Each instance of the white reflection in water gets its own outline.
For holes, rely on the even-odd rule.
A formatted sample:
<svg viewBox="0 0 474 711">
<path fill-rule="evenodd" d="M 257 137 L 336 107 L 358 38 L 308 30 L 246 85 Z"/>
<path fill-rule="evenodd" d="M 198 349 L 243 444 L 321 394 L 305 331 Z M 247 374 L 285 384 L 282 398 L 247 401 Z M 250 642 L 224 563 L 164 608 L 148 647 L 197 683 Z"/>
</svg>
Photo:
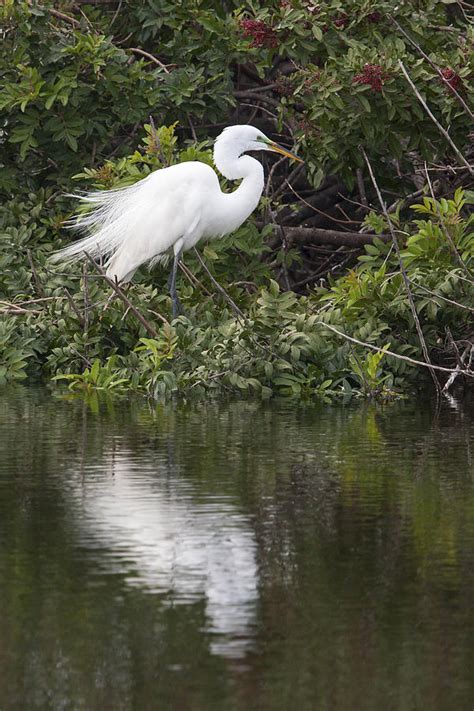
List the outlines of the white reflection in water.
<svg viewBox="0 0 474 711">
<path fill-rule="evenodd" d="M 111 571 L 125 575 L 128 584 L 144 588 L 151 592 L 165 594 L 172 604 L 194 603 L 204 598 L 208 622 L 207 631 L 212 633 L 211 651 L 227 657 L 241 657 L 249 647 L 255 622 L 258 578 L 255 537 L 248 518 L 239 513 L 228 497 L 206 498 L 192 489 L 190 483 L 171 476 L 158 465 L 153 471 L 143 472 L 143 468 L 123 455 L 115 454 L 114 475 L 103 472 L 88 472 L 81 481 L 77 494 L 81 520 L 80 531 L 81 542 L 87 547 L 100 548 L 100 560 Z"/>
</svg>

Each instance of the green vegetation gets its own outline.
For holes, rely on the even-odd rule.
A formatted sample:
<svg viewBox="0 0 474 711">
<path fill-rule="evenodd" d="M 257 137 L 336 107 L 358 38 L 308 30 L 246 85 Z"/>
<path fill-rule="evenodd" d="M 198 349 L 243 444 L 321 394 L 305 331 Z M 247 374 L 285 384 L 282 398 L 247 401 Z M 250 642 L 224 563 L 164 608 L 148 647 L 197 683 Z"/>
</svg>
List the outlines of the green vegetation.
<svg viewBox="0 0 474 711">
<path fill-rule="evenodd" d="M 119 394 L 132 389 L 158 398 L 173 393 L 237 392 L 269 398 L 273 394 L 302 397 L 361 394 L 382 397 L 408 392 L 429 381 L 429 371 L 390 354 L 430 362 L 441 368 L 472 371 L 474 241 L 469 207 L 473 199 L 468 137 L 471 115 L 466 103 L 470 89 L 473 33 L 461 5 L 431 0 L 397 4 L 367 0 L 318 4 L 296 0 L 258 4 L 196 0 L 179 4 L 158 0 L 115 3 L 25 2 L 6 0 L 0 9 L 3 38 L 0 59 L 4 87 L 0 100 L 1 189 L 5 200 L 0 208 L 0 379 L 52 378 L 80 391 L 111 390 Z M 306 162 L 304 170 L 273 161 L 267 165 L 268 184 L 258 212 L 236 233 L 202 249 L 207 268 L 244 314 L 236 316 L 194 253 L 187 253 L 178 291 L 186 313 L 171 323 L 165 270 L 141 271 L 127 294 L 116 295 L 90 263 L 81 272 L 47 263 L 48 255 L 72 237 L 61 226 L 76 207 L 67 192 L 131 184 L 153 170 L 178 161 L 202 160 L 212 164 L 211 141 L 225 124 L 252 122 L 280 141 L 295 146 Z M 364 150 L 389 210 L 390 224 L 381 208 L 364 157 Z M 433 122 L 403 72 L 403 68 L 436 117 Z M 406 279 L 402 275 L 390 228 L 398 243 Z M 467 375 L 456 378 L 453 388 L 473 381 Z M 450 372 L 436 371 L 442 387 Z M 424 354 L 412 304 L 426 348 Z M 449 128 L 450 144 L 440 128 Z"/>
</svg>

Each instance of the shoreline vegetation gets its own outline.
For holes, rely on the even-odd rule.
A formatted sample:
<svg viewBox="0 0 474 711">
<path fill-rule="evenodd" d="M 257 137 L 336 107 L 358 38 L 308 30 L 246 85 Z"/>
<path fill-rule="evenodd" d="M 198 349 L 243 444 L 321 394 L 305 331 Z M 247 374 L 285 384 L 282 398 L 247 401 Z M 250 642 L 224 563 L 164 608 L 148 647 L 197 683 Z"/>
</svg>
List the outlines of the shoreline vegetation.
<svg viewBox="0 0 474 711">
<path fill-rule="evenodd" d="M 265 3 L 265 7 L 212 0 L 175 4 L 164 0 L 29 2 L 5 0 L 0 10 L 2 39 L 0 58 L 4 87 L 0 100 L 0 381 L 52 381 L 78 392 L 140 393 L 153 398 L 219 393 L 261 397 L 330 398 L 358 396 L 388 399 L 432 388 L 439 397 L 461 396 L 474 382 L 474 271 L 472 97 L 474 28 L 465 3 L 424 0 L 414 3 L 355 0 L 320 4 L 298 0 Z M 212 164 L 212 140 L 225 125 L 250 122 L 303 157 L 304 167 L 265 157 L 266 186 L 259 208 L 236 233 L 184 254 L 178 289 L 185 314 L 172 321 L 166 269 L 141 270 L 127 290 L 107 280 L 100 264 L 86 256 L 82 268 L 50 264 L 48 257 L 74 237 L 62 227 L 77 207 L 69 193 L 129 185 L 157 169 L 180 161 L 199 160 Z"/>
</svg>

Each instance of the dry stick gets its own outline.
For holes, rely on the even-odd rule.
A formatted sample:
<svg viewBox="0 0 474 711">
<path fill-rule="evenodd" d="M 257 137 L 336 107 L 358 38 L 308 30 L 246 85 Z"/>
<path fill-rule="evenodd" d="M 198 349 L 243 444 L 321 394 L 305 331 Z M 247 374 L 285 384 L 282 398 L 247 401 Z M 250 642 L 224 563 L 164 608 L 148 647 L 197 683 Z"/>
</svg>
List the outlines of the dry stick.
<svg viewBox="0 0 474 711">
<path fill-rule="evenodd" d="M 234 96 L 239 97 L 245 97 L 249 95 L 249 91 L 253 95 L 259 93 L 267 91 L 272 90 L 278 86 L 275 82 L 264 86 L 254 87 L 248 89 L 238 90 L 234 91 Z"/>
<path fill-rule="evenodd" d="M 151 114 L 149 117 L 151 133 L 156 148 L 159 152 L 162 163 L 166 166 L 166 160 L 161 143 L 158 136 L 153 118 Z"/>
<path fill-rule="evenodd" d="M 126 305 L 149 334 L 154 338 L 158 338 L 158 333 L 131 302 L 117 283 L 116 283 L 108 277 L 105 272 L 89 253 L 84 252 L 87 258 L 103 278 L 106 283 L 111 287 L 122 301 Z M 163 316 L 161 318 L 163 322 L 169 325 L 169 323 Z"/>
<path fill-rule="evenodd" d="M 273 199 L 276 200 L 280 193 L 284 191 L 287 183 L 291 183 L 297 178 L 304 168 L 304 164 L 300 163 L 293 169 L 287 178 L 283 179 L 280 185 L 273 194 Z"/>
<path fill-rule="evenodd" d="M 424 189 L 419 189 L 405 196 L 398 199 L 388 207 L 387 212 L 391 213 L 396 211 L 398 205 L 401 203 L 404 205 L 409 201 L 418 197 L 422 196 L 424 193 Z"/>
<path fill-rule="evenodd" d="M 474 285 L 474 280 L 472 279 L 466 278 L 458 274 L 458 278 L 472 285 Z"/>
<path fill-rule="evenodd" d="M 274 119 L 275 123 L 278 124 L 279 120 L 278 115 L 263 106 L 250 103 L 246 102 L 240 102 L 238 106 L 245 106 L 256 109 L 270 116 Z M 293 136 L 294 130 L 291 126 L 287 121 L 282 120 L 282 124 L 288 129 L 289 133 Z"/>
<path fill-rule="evenodd" d="M 240 321 L 241 318 L 240 324 L 244 326 L 247 322 L 246 317 L 227 293 L 215 279 L 204 262 L 195 246 L 193 249 L 199 262 L 204 269 L 213 284 L 229 303 Z M 253 334 L 249 334 L 249 336 L 255 345 L 271 355 L 273 357 L 276 357 L 272 350 L 261 343 L 257 339 L 253 337 Z M 280 356 L 280 359 L 286 360 L 284 357 Z M 244 347 L 244 350 L 248 351 Z"/>
<path fill-rule="evenodd" d="M 44 297 L 45 293 L 38 274 L 35 267 L 30 249 L 27 249 L 27 256 L 34 279 L 37 290 L 40 296 Z"/>
<path fill-rule="evenodd" d="M 369 160 L 363 148 L 361 148 L 365 161 L 367 165 L 372 182 L 376 191 L 378 199 L 385 217 L 387 221 L 392 240 L 398 259 L 400 269 L 407 293 L 416 328 L 426 362 L 430 370 L 431 375 L 438 394 L 440 390 L 440 386 L 433 369 L 419 319 L 411 290 L 409 279 L 404 266 L 397 238 L 385 203 L 380 192 L 378 184 L 376 180 Z"/>
<path fill-rule="evenodd" d="M 110 23 L 109 24 L 109 29 L 114 24 L 121 10 L 123 0 L 119 0 L 118 7 L 117 7 L 112 19 Z"/>
<path fill-rule="evenodd" d="M 406 38 L 417 50 L 437 73 L 442 81 L 449 89 L 457 99 L 471 118 L 474 120 L 474 114 L 473 112 L 455 88 L 445 78 L 442 72 L 437 65 L 433 62 L 416 41 L 411 38 L 394 17 L 388 14 L 389 19 L 394 23 L 399 30 Z"/>
<path fill-rule="evenodd" d="M 359 193 L 360 199 L 362 204 L 367 207 L 368 205 L 365 188 L 362 171 L 359 167 L 356 170 L 356 175 Z"/>
<path fill-rule="evenodd" d="M 452 333 L 448 325 L 447 327 L 446 325 L 445 330 L 446 334 L 455 354 L 458 366 L 462 367 L 464 364 L 462 359 L 457 345 L 453 338 Z M 469 344 L 469 348 L 471 346 L 470 342 Z"/>
<path fill-rule="evenodd" d="M 165 72 L 169 74 L 170 72 L 167 66 L 163 62 L 153 55 L 146 51 L 136 47 L 127 48 L 127 51 L 133 52 L 142 56 L 149 59 L 162 68 Z M 168 65 L 171 66 L 176 66 L 174 65 Z"/>
<path fill-rule="evenodd" d="M 285 182 L 289 188 L 292 193 L 305 205 L 310 209 L 316 213 L 319 214 L 336 223 L 343 224 L 360 224 L 360 220 L 350 220 L 350 218 L 344 220 L 340 220 L 332 216 L 328 213 L 321 210 L 312 205 L 308 202 L 301 196 L 298 193 L 292 186 L 288 178 Z"/>
<path fill-rule="evenodd" d="M 7 307 L 1 310 L 1 313 L 11 313 L 16 314 L 16 313 L 20 314 L 29 313 L 41 313 L 37 310 L 26 309 L 22 306 L 12 302 L 4 301 L 0 301 L 1 306 L 2 305 Z"/>
<path fill-rule="evenodd" d="M 462 260 L 460 255 L 449 232 L 436 200 L 431 181 L 429 175 L 426 162 L 424 164 L 426 178 L 427 180 L 434 206 L 441 224 L 443 233 L 448 241 L 454 257 L 466 275 L 470 277 L 471 275 L 467 267 Z"/>
<path fill-rule="evenodd" d="M 290 291 L 291 287 L 289 279 L 288 269 L 286 263 L 285 258 L 288 247 L 288 242 L 286 238 L 285 229 L 278 223 L 277 223 L 275 214 L 269 203 L 267 207 L 267 212 L 270 218 L 270 219 L 279 235 L 282 248 L 285 255 L 282 262 L 282 268 L 284 276 L 286 290 Z M 282 162 L 280 160 L 278 163 Z"/>
<path fill-rule="evenodd" d="M 168 320 L 161 314 L 160 313 L 149 308 L 148 309 L 149 313 L 151 313 L 159 318 L 162 322 L 164 324 L 169 326 L 170 325 Z"/>
<path fill-rule="evenodd" d="M 85 321 L 83 315 L 82 315 L 74 301 L 72 296 L 67 288 L 64 289 L 68 301 L 72 309 L 76 315 L 78 319 L 79 322 L 84 329 L 85 326 Z"/>
<path fill-rule="evenodd" d="M 288 240 L 286 239 L 285 228 L 278 224 L 276 220 L 275 215 L 273 211 L 269 205 L 268 210 L 271 220 L 280 235 L 280 239 L 283 252 L 283 257 L 281 265 L 281 271 L 283 271 L 286 291 L 291 291 L 291 286 L 289 278 L 288 268 L 286 262 L 286 257 L 288 250 Z"/>
<path fill-rule="evenodd" d="M 445 384 L 442 391 L 445 395 L 448 393 L 449 389 L 459 375 L 463 372 L 459 363 L 458 364 L 455 369 L 451 374 Z M 468 344 L 465 349 L 463 353 L 460 357 L 461 363 L 464 364 L 464 360 L 468 353 L 472 355 L 474 348 L 473 344 Z"/>
<path fill-rule="evenodd" d="M 264 192 L 266 198 L 269 194 L 272 183 L 273 176 L 276 170 L 280 165 L 280 164 L 286 160 L 286 157 L 283 157 L 274 162 L 269 172 Z"/>
<path fill-rule="evenodd" d="M 319 279 L 323 279 L 324 276 L 327 281 L 327 277 L 330 272 L 335 273 L 340 270 L 353 258 L 353 254 L 357 251 L 356 249 L 344 250 L 343 254 L 347 255 L 346 258 L 335 264 L 332 267 L 328 268 L 332 261 L 334 256 L 339 256 L 343 247 L 339 247 L 331 253 L 331 257 L 323 262 L 323 263 L 318 271 L 314 272 L 307 277 L 293 284 L 293 288 L 304 286 Z"/>
<path fill-rule="evenodd" d="M 186 277 L 193 287 L 194 288 L 197 286 L 210 297 L 212 297 L 211 293 L 205 286 L 196 276 L 191 270 L 191 269 L 184 264 L 183 260 L 180 260 L 179 265 L 180 270 L 184 273 Z"/>
<path fill-rule="evenodd" d="M 438 299 L 440 299 L 458 307 L 469 311 L 474 312 L 474 308 L 470 307 L 448 298 L 434 292 L 419 284 L 415 284 L 415 288 L 421 289 L 426 292 Z"/>
<path fill-rule="evenodd" d="M 191 116 L 189 112 L 186 113 L 186 114 L 191 132 L 193 139 L 196 143 L 198 140 L 194 125 L 192 121 Z"/>
<path fill-rule="evenodd" d="M 22 307 L 26 305 L 36 303 L 48 301 L 52 301 L 61 300 L 67 297 L 57 296 L 52 296 L 50 297 L 43 297 L 34 299 L 30 299 L 25 301 L 17 302 L 15 305 Z M 0 303 L 10 303 L 8 302 L 0 301 Z"/>
<path fill-rule="evenodd" d="M 9 309 L 0 309 L 0 314 L 5 315 L 10 315 L 14 316 L 27 314 L 31 313 L 33 314 L 37 314 L 41 313 L 40 311 L 36 310 L 32 310 L 24 309 L 20 310 L 14 309 L 15 310 Z"/>
<path fill-rule="evenodd" d="M 83 281 L 84 303 L 84 333 L 88 332 L 89 322 L 89 313 L 90 305 L 88 283 L 88 279 L 87 262 L 84 262 L 83 271 Z"/>
<path fill-rule="evenodd" d="M 209 277 L 211 281 L 219 292 L 228 302 L 235 313 L 241 318 L 245 321 L 245 317 L 243 313 L 227 293 L 223 288 L 216 280 L 210 271 L 196 248 L 194 247 L 194 251 L 197 258 L 203 268 Z"/>
<path fill-rule="evenodd" d="M 55 17 L 64 21 L 70 24 L 75 28 L 79 28 L 81 23 L 77 20 L 57 10 L 50 8 L 48 8 L 49 13 Z"/>
<path fill-rule="evenodd" d="M 404 75 L 418 99 L 431 119 L 437 127 L 438 129 L 450 144 L 460 161 L 468 170 L 471 175 L 474 175 L 474 170 L 470 164 L 466 160 L 444 127 L 439 122 L 429 108 L 426 102 L 421 95 L 416 86 L 413 82 L 404 66 L 403 62 L 399 59 L 398 63 Z"/>
<path fill-rule="evenodd" d="M 436 370 L 452 374 L 454 372 L 474 378 L 474 372 L 471 370 L 458 370 L 435 365 L 411 358 L 394 352 L 390 350 L 373 345 L 348 335 L 329 324 L 328 324 L 323 321 L 317 321 L 316 324 L 323 326 L 349 341 L 365 347 L 369 349 L 389 355 L 397 359 L 405 361 L 415 365 L 425 367 L 431 370 Z"/>
</svg>

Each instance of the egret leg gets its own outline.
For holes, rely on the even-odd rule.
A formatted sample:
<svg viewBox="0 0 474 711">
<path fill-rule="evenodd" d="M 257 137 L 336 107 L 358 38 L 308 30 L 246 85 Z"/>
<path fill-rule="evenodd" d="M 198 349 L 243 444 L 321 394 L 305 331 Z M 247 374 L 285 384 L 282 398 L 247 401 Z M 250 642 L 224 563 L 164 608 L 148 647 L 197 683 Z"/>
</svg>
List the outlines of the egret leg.
<svg viewBox="0 0 474 711">
<path fill-rule="evenodd" d="M 169 291 L 172 301 L 172 315 L 174 320 L 177 316 L 183 312 L 182 308 L 176 289 L 176 284 L 177 272 L 179 261 L 181 256 L 181 252 L 177 252 L 174 256 L 173 264 L 168 283 Z"/>
</svg>

